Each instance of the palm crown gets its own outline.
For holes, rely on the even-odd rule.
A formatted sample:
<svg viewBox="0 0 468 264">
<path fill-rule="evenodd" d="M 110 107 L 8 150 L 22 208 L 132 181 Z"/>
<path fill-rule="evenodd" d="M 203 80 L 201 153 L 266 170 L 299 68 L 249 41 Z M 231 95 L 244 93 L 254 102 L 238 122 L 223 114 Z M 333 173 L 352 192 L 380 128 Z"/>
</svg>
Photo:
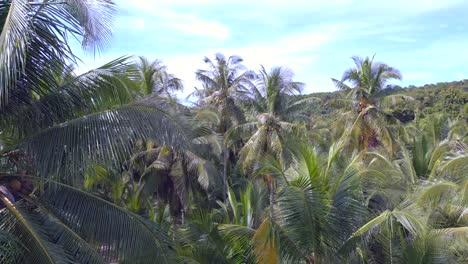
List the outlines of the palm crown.
<svg viewBox="0 0 468 264">
<path fill-rule="evenodd" d="M 359 107 L 365 107 L 367 102 L 374 104 L 380 93 L 391 80 L 401 80 L 402 76 L 398 70 L 383 63 L 374 62 L 374 57 L 371 58 L 367 57 L 363 59 L 359 57 L 352 57 L 355 64 L 355 68 L 352 68 L 345 71 L 340 81 L 332 79 L 336 86 L 341 89 L 350 91 L 350 95 L 361 104 Z M 351 86 L 347 85 L 346 82 L 350 83 Z"/>
</svg>

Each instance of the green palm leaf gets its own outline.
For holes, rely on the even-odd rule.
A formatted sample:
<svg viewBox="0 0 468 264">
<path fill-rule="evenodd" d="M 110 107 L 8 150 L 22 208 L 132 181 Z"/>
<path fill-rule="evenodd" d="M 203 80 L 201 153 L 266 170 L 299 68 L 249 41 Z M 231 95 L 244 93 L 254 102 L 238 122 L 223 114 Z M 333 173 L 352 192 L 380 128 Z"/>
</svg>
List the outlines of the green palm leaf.
<svg viewBox="0 0 468 264">
<path fill-rule="evenodd" d="M 27 0 L 15 0 L 10 3 L 6 1 L 2 1 L 0 4 L 0 18 L 3 23 L 0 26 L 2 26 L 0 38 L 0 83 L 2 87 L 0 90 L 0 105 L 3 105 L 8 97 L 10 87 L 16 80 L 14 76 L 18 75 L 19 69 L 25 68 L 25 54 L 28 48 L 27 44 L 31 36 L 30 28 L 31 24 L 28 18 L 28 13 L 31 12 L 31 7 Z"/>
<path fill-rule="evenodd" d="M 17 147 L 32 157 L 39 173 L 43 177 L 54 177 L 68 183 L 81 183 L 82 177 L 78 176 L 85 172 L 87 165 L 91 163 L 106 164 L 119 168 L 120 164 L 130 155 L 136 141 L 140 139 L 151 139 L 176 149 L 188 147 L 189 143 L 187 139 L 189 130 L 184 127 L 184 122 L 182 115 L 176 116 L 170 113 L 171 106 L 163 101 L 149 98 L 142 101 L 115 109 L 94 114 L 73 120 L 42 131 L 33 136 Z"/>
<path fill-rule="evenodd" d="M 88 50 L 101 50 L 110 38 L 110 28 L 114 12 L 113 2 L 109 0 L 100 0 L 91 2 L 82 0 L 48 1 L 36 1 L 32 3 L 24 0 L 0 1 L 0 16 L 1 26 L 0 45 L 1 49 L 0 56 L 0 81 L 1 85 L 0 94 L 0 106 L 3 107 L 8 101 L 10 92 L 14 89 L 18 89 L 18 83 L 23 87 L 27 86 L 29 90 L 41 94 L 41 84 L 50 83 L 53 79 L 52 72 L 68 61 L 77 61 L 68 44 L 68 37 L 76 37 L 81 41 L 84 48 Z"/>
<path fill-rule="evenodd" d="M 16 263 L 25 261 L 25 257 L 23 252 L 26 250 L 25 246 L 12 234 L 4 230 L 0 230 L 0 262 L 9 264 L 10 263 Z"/>
<path fill-rule="evenodd" d="M 74 76 L 66 65 L 58 74 L 57 79 L 53 82 L 46 84 L 48 91 L 43 93 L 39 98 L 34 99 L 29 96 L 24 95 L 21 91 L 13 90 L 8 104 L 4 106 L 0 115 L 0 124 L 5 128 L 4 131 L 13 136 L 17 141 L 36 133 L 40 129 L 46 128 L 81 116 L 87 114 L 108 109 L 114 106 L 127 104 L 134 99 L 134 85 L 131 80 L 135 74 L 132 64 L 129 61 L 130 57 L 121 57 L 102 66 L 78 76 Z"/>
<path fill-rule="evenodd" d="M 113 204 L 88 193 L 72 187 L 54 182 L 49 182 L 45 192 L 41 195 L 39 200 L 51 213 L 71 230 L 77 234 L 84 240 L 91 244 L 98 253 L 107 261 L 111 261 L 141 263 L 151 263 L 156 259 L 162 263 L 171 263 L 174 259 L 173 249 L 170 240 L 160 229 L 156 224 Z"/>
<path fill-rule="evenodd" d="M 33 262 L 42 263 L 55 263 L 59 260 L 61 260 L 65 263 L 71 263 L 65 260 L 62 254 L 60 254 L 58 249 L 51 243 L 43 238 L 38 231 L 36 226 L 34 226 L 22 210 L 10 202 L 3 194 L 0 198 L 7 207 L 8 209 L 8 213 L 3 211 L 1 215 L 2 229 L 12 234 L 22 238 L 22 244 L 29 249 L 27 256 L 27 258 Z"/>
</svg>

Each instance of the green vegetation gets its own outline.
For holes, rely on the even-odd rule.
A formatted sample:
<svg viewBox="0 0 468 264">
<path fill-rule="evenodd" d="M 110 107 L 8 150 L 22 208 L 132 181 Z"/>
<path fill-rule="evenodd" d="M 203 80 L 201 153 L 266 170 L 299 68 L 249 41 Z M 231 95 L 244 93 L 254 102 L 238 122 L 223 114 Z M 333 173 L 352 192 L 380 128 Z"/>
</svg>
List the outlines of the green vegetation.
<svg viewBox="0 0 468 264">
<path fill-rule="evenodd" d="M 283 67 L 254 71 L 244 68 L 241 57 L 217 54 L 214 59 L 205 58 L 206 67 L 194 73 L 202 86 L 191 94 L 197 103 L 190 107 L 179 104 L 173 93 L 183 88 L 180 80 L 168 72 L 160 61 L 149 61 L 145 58 L 122 57 L 81 75 L 76 75 L 73 68 L 77 59 L 70 50 L 68 39 L 76 37 L 87 51 L 97 52 L 108 43 L 114 5 L 108 0 L 86 1 L 77 0 L 35 1 L 0 1 L 0 263 L 427 263 L 466 263 L 468 259 L 468 186 L 467 81 L 403 88 L 391 85 L 392 81 L 402 78 L 398 70 L 369 58 L 353 58 L 356 67 L 344 71 L 343 79 L 331 79 L 340 91 L 301 96 L 304 84 L 296 81 L 291 70 Z"/>
</svg>

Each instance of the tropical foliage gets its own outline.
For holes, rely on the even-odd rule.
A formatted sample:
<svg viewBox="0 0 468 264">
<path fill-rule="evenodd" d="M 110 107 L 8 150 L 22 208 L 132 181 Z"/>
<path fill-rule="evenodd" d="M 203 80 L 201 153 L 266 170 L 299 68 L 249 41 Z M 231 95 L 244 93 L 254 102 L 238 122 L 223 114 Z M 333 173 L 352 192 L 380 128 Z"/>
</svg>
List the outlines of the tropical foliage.
<svg viewBox="0 0 468 264">
<path fill-rule="evenodd" d="M 345 71 L 341 80 L 331 80 L 340 90 L 335 93 L 300 95 L 305 84 L 295 81 L 293 71 L 285 67 L 261 68 L 258 72 L 247 69 L 239 56 L 205 58 L 206 68 L 194 72 L 201 86 L 192 93 L 195 103 L 190 106 L 179 104 L 176 93 L 183 89 L 182 81 L 171 74 L 160 60 L 151 61 L 143 57 L 122 57 L 80 75 L 75 74 L 76 59 L 67 40 L 75 36 L 87 51 L 98 52 L 108 44 L 114 6 L 110 0 L 81 0 L 35 1 L 12 0 L 0 2 L 0 230 L 0 263 L 464 263 L 468 262 L 468 150 L 466 81 L 449 86 L 402 89 L 390 84 L 403 76 L 396 69 L 371 58 L 353 58 L 355 66 Z"/>
</svg>

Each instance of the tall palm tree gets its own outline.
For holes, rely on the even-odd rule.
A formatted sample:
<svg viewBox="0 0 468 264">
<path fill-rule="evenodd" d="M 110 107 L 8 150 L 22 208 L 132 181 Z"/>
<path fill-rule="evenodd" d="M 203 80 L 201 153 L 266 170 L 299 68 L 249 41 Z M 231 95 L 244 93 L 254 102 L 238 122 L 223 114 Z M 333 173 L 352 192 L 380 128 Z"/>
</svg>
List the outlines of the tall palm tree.
<svg viewBox="0 0 468 264">
<path fill-rule="evenodd" d="M 287 100 L 286 96 L 297 94 L 301 92 L 303 87 L 303 83 L 292 81 L 293 74 L 291 70 L 285 68 L 279 67 L 272 68 L 269 73 L 262 65 L 260 72 L 260 77 L 256 86 L 252 87 L 250 92 L 252 104 L 261 112 L 257 115 L 257 121 L 239 125 L 230 129 L 227 140 L 231 141 L 243 134 L 252 133 L 240 152 L 239 161 L 247 174 L 251 173 L 251 167 L 255 161 L 259 162 L 266 161 L 265 157 L 272 156 L 278 159 L 283 166 L 288 166 L 288 162 L 291 158 L 291 152 L 288 148 L 287 144 L 288 140 L 294 141 L 298 135 L 301 128 L 297 125 L 283 121 L 281 118 L 293 115 L 298 106 L 302 104 L 304 100 L 298 101 L 292 104 Z M 263 178 L 268 184 L 270 195 L 270 205 L 273 206 L 275 189 L 275 182 L 273 177 L 268 173 L 261 173 Z M 309 97 L 305 100 L 309 101 L 316 98 Z M 272 208 L 269 213 L 273 215 Z"/>
<path fill-rule="evenodd" d="M 368 107 L 377 103 L 376 101 L 382 93 L 389 81 L 394 80 L 401 80 L 402 76 L 398 70 L 383 63 L 374 62 L 374 57 L 371 58 L 367 57 L 363 59 L 359 57 L 352 57 L 355 64 L 355 68 L 351 68 L 345 71 L 340 81 L 335 79 L 332 79 L 337 87 L 343 90 L 348 90 L 353 100 L 356 100 L 356 107 L 359 113 Z M 347 86 L 346 82 L 351 84 Z"/>
<path fill-rule="evenodd" d="M 267 113 L 285 119 L 292 113 L 297 111 L 296 107 L 305 102 L 307 102 L 303 100 L 292 104 L 288 97 L 299 94 L 303 91 L 304 83 L 293 81 L 294 73 L 290 69 L 282 67 L 274 67 L 269 72 L 261 65 L 260 74 L 260 78 L 257 80 L 256 85 L 251 87 L 250 92 L 250 102 L 255 106 L 255 110 L 260 113 Z M 315 100 L 317 98 L 313 98 L 308 101 Z"/>
<path fill-rule="evenodd" d="M 236 101 L 251 85 L 251 81 L 256 75 L 252 72 L 247 70 L 242 63 L 242 58 L 238 56 L 231 56 L 227 58 L 223 55 L 218 53 L 215 57 L 215 62 L 205 56 L 204 62 L 209 66 L 209 70 L 198 70 L 196 73 L 197 80 L 201 81 L 203 85 L 203 89 L 197 90 L 192 94 L 200 98 L 200 106 L 211 109 L 219 114 L 219 123 L 216 132 L 221 134 L 224 139 L 226 131 L 234 125 L 240 124 L 244 122 L 244 116 Z M 223 144 L 223 172 L 224 194 L 227 194 L 228 178 L 229 149 L 226 144 Z"/>
<path fill-rule="evenodd" d="M 352 57 L 356 66 L 345 71 L 341 80 L 331 79 L 339 89 L 349 91 L 347 97 L 350 97 L 359 120 L 352 123 L 360 123 L 354 127 L 360 131 L 356 131 L 358 138 L 358 144 L 360 149 L 366 149 L 375 147 L 381 144 L 382 141 L 387 141 L 387 145 L 390 149 L 390 142 L 394 139 L 388 138 L 391 134 L 383 124 L 388 119 L 385 114 L 380 113 L 379 105 L 383 102 L 381 100 L 385 95 L 385 86 L 392 80 L 401 80 L 402 76 L 398 70 L 383 63 L 374 62 L 374 57 L 371 58 L 367 57 L 363 59 L 359 57 Z M 392 95 L 393 98 L 400 97 L 407 99 L 408 97 Z"/>
<path fill-rule="evenodd" d="M 265 156 L 266 155 L 273 155 L 282 161 L 286 161 L 288 154 L 286 143 L 287 139 L 291 137 L 291 133 L 297 133 L 300 128 L 300 126 L 284 121 L 284 118 L 297 112 L 299 106 L 306 101 L 317 99 L 312 97 L 291 104 L 286 97 L 292 95 L 300 93 L 303 87 L 303 83 L 292 81 L 293 74 L 291 70 L 285 68 L 279 67 L 274 68 L 268 73 L 262 65 L 259 79 L 256 86 L 252 87 L 250 91 L 250 100 L 258 112 L 256 117 L 257 121 L 239 125 L 232 128 L 228 134 L 227 141 L 231 141 L 236 138 L 244 136 L 250 136 L 240 152 L 240 160 L 245 168 L 251 166 L 253 161 Z"/>
<path fill-rule="evenodd" d="M 174 76 L 173 74 L 168 73 L 166 66 L 162 65 L 161 61 L 157 60 L 150 62 L 147 58 L 143 57 L 139 57 L 138 69 L 140 77 L 139 76 L 140 86 L 141 92 L 145 95 L 156 94 L 162 96 L 169 97 L 173 97 L 172 93 L 183 89 L 182 81 Z"/>
</svg>

